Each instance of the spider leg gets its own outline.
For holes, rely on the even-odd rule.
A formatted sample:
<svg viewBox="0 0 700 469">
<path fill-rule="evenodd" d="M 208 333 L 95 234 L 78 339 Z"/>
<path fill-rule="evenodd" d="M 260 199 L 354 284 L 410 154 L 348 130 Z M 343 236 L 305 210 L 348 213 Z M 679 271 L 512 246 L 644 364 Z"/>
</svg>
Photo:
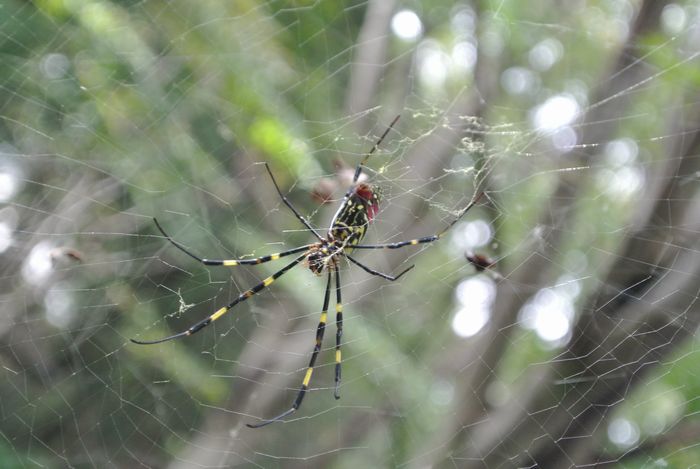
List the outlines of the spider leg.
<svg viewBox="0 0 700 469">
<path fill-rule="evenodd" d="M 335 359 L 336 363 L 335 368 L 335 383 L 334 396 L 336 400 L 340 398 L 339 390 L 341 378 L 341 341 L 343 330 L 343 317 L 341 293 L 341 284 L 338 266 L 335 267 L 336 281 L 336 340 Z"/>
<path fill-rule="evenodd" d="M 449 223 L 446 227 L 435 235 L 404 241 L 391 243 L 370 245 L 356 245 L 352 246 L 352 249 L 395 249 L 410 245 L 415 245 L 433 242 L 438 240 L 468 212 L 479 200 L 484 194 L 483 192 L 479 192 L 473 199 L 468 206 L 463 209 L 456 218 Z"/>
<path fill-rule="evenodd" d="M 210 259 L 202 258 L 194 254 L 172 238 L 166 233 L 156 218 L 153 219 L 156 225 L 165 238 L 173 244 L 177 248 L 192 258 L 205 265 L 218 266 L 255 265 L 279 259 L 279 258 L 304 251 L 313 245 L 305 245 L 285 251 L 256 258 L 244 259 Z"/>
<path fill-rule="evenodd" d="M 360 176 L 363 167 L 370 157 L 377 149 L 382 142 L 399 119 L 401 115 L 397 115 L 393 120 L 385 131 L 359 164 L 356 168 L 353 179 L 352 186 L 356 184 Z M 348 190 L 348 195 L 350 192 Z"/>
<path fill-rule="evenodd" d="M 142 345 L 147 345 L 156 344 L 183 337 L 192 335 L 207 326 L 221 317 L 238 304 L 248 299 L 273 283 L 278 278 L 301 262 L 306 256 L 306 254 L 300 256 L 280 270 L 268 277 L 258 284 L 242 293 L 234 300 L 226 306 L 222 307 L 204 319 L 196 323 L 184 331 L 164 338 L 150 341 L 144 341 L 133 339 L 129 339 L 134 343 Z"/>
<path fill-rule="evenodd" d="M 393 127 L 400 117 L 400 115 L 397 115 L 382 135 L 373 146 L 363 159 L 357 166 L 354 175 L 353 180 L 350 186 L 346 192 L 340 204 L 340 207 L 343 207 L 349 198 L 352 193 L 355 189 L 355 185 L 361 175 L 362 169 L 369 158 L 376 150 Z"/>
<path fill-rule="evenodd" d="M 307 391 L 312 376 L 315 363 L 321 348 L 323 338 L 326 326 L 328 309 L 330 297 L 330 293 L 332 272 L 329 268 L 328 275 L 328 279 L 326 287 L 322 312 L 317 328 L 315 345 L 301 386 L 291 408 L 273 418 L 264 420 L 256 424 L 245 424 L 250 428 L 259 428 L 281 420 L 296 411 L 300 406 Z"/>
<path fill-rule="evenodd" d="M 428 243 L 436 241 L 440 239 L 440 235 L 433 235 L 431 236 L 404 241 L 392 243 L 371 245 L 356 245 L 351 248 L 355 249 L 395 249 L 410 245 L 414 245 Z"/>
<path fill-rule="evenodd" d="M 286 197 L 282 192 L 277 183 L 266 161 L 264 164 L 267 171 L 270 176 L 275 187 L 277 192 L 285 205 L 289 208 L 305 227 L 310 231 L 321 241 L 323 241 L 323 239 L 309 223 L 296 209 Z"/>
<path fill-rule="evenodd" d="M 350 261 L 364 270 L 368 273 L 372 275 L 378 276 L 390 281 L 395 281 L 397 280 L 410 270 L 415 267 L 415 265 L 411 265 L 396 276 L 392 276 L 372 269 L 364 265 L 355 259 L 347 255 L 346 256 Z"/>
</svg>

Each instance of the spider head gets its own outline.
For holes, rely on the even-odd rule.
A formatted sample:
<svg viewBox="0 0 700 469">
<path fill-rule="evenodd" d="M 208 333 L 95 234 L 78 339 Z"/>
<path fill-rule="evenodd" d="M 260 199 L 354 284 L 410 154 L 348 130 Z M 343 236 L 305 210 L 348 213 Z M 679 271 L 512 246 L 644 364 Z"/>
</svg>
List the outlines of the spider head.
<svg viewBox="0 0 700 469">
<path fill-rule="evenodd" d="M 359 183 L 355 189 L 355 193 L 360 199 L 365 207 L 369 222 L 371 222 L 378 212 L 380 203 L 382 198 L 382 192 L 380 186 L 372 186 L 366 183 Z"/>
</svg>

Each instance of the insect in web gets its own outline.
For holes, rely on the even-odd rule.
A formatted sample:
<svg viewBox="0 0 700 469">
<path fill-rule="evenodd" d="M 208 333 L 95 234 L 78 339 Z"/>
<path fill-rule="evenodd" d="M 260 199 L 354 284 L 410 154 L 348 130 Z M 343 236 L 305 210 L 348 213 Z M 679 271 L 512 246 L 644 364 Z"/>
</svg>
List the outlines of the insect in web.
<svg viewBox="0 0 700 469">
<path fill-rule="evenodd" d="M 479 193 L 445 228 L 433 235 L 410 240 L 383 244 L 360 244 L 366 233 L 366 229 L 378 213 L 381 196 L 380 188 L 364 182 L 358 182 L 364 166 L 398 120 L 398 115 L 357 166 L 350 187 L 345 194 L 325 236 L 320 235 L 282 193 L 268 165 L 264 164 L 282 201 L 305 227 L 317 238 L 316 242 L 281 252 L 251 259 L 208 259 L 197 256 L 169 236 L 154 217 L 154 222 L 165 238 L 181 251 L 206 266 L 223 266 L 256 265 L 300 253 L 294 260 L 275 273 L 241 294 L 227 305 L 222 307 L 182 332 L 163 338 L 151 341 L 131 339 L 135 344 L 152 345 L 192 335 L 219 319 L 233 308 L 269 286 L 277 279 L 302 262 L 315 274 L 320 276 L 327 271 L 327 279 L 321 315 L 316 331 L 316 340 L 307 369 L 300 388 L 291 408 L 274 417 L 255 424 L 246 424 L 252 428 L 258 428 L 281 420 L 298 410 L 308 390 L 316 361 L 321 348 L 327 321 L 333 278 L 335 276 L 336 316 L 335 376 L 335 398 L 340 399 L 339 390 L 341 379 L 341 341 L 343 330 L 343 318 L 339 261 L 344 258 L 370 274 L 391 281 L 396 281 L 415 266 L 413 264 L 395 276 L 377 271 L 365 265 L 350 255 L 354 249 L 395 249 L 437 241 L 474 205 L 484 193 Z"/>
</svg>

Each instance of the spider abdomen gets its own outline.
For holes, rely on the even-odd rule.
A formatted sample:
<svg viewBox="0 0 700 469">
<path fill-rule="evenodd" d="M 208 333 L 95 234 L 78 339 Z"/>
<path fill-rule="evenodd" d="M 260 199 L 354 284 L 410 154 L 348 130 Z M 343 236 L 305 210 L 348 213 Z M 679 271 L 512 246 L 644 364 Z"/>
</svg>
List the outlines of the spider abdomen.
<svg viewBox="0 0 700 469">
<path fill-rule="evenodd" d="M 346 200 L 341 206 L 333 219 L 328 233 L 330 240 L 340 244 L 343 249 L 347 249 L 359 243 L 364 237 L 366 233 L 366 227 L 371 222 L 378 211 L 381 197 L 380 192 L 377 188 L 365 183 L 359 183 L 350 193 Z"/>
</svg>

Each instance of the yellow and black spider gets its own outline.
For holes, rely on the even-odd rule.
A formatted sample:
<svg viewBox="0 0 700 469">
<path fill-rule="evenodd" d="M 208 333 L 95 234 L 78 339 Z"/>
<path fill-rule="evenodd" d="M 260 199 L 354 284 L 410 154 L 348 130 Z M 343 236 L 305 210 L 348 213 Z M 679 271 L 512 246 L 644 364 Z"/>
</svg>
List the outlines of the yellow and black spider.
<svg viewBox="0 0 700 469">
<path fill-rule="evenodd" d="M 396 249 L 406 246 L 432 242 L 441 238 L 479 199 L 484 193 L 479 193 L 443 230 L 434 235 L 410 240 L 385 244 L 365 245 L 359 244 L 365 235 L 367 226 L 377 214 L 381 197 L 379 188 L 363 182 L 358 182 L 363 167 L 398 120 L 397 116 L 355 169 L 353 180 L 331 222 L 331 226 L 325 237 L 319 234 L 282 193 L 268 165 L 265 166 L 281 199 L 308 230 L 318 238 L 316 242 L 278 253 L 251 259 L 207 259 L 198 257 L 168 235 L 154 217 L 154 222 L 163 235 L 178 249 L 204 265 L 225 266 L 256 265 L 294 254 L 303 253 L 290 263 L 258 284 L 240 294 L 235 300 L 182 332 L 161 339 L 149 341 L 130 339 L 137 344 L 150 345 L 192 335 L 220 318 L 238 304 L 248 299 L 270 285 L 278 278 L 303 261 L 314 274 L 321 275 L 327 269 L 328 275 L 322 311 L 316 334 L 316 339 L 308 367 L 297 396 L 290 408 L 279 415 L 256 424 L 246 424 L 251 428 L 258 428 L 283 419 L 298 410 L 308 389 L 315 363 L 321 347 L 326 325 L 331 288 L 332 277 L 335 273 L 336 305 L 335 398 L 339 400 L 339 389 L 341 377 L 341 342 L 343 322 L 339 265 L 340 258 L 345 258 L 368 273 L 394 282 L 411 269 L 412 265 L 394 277 L 371 269 L 349 255 L 353 249 Z"/>
</svg>

